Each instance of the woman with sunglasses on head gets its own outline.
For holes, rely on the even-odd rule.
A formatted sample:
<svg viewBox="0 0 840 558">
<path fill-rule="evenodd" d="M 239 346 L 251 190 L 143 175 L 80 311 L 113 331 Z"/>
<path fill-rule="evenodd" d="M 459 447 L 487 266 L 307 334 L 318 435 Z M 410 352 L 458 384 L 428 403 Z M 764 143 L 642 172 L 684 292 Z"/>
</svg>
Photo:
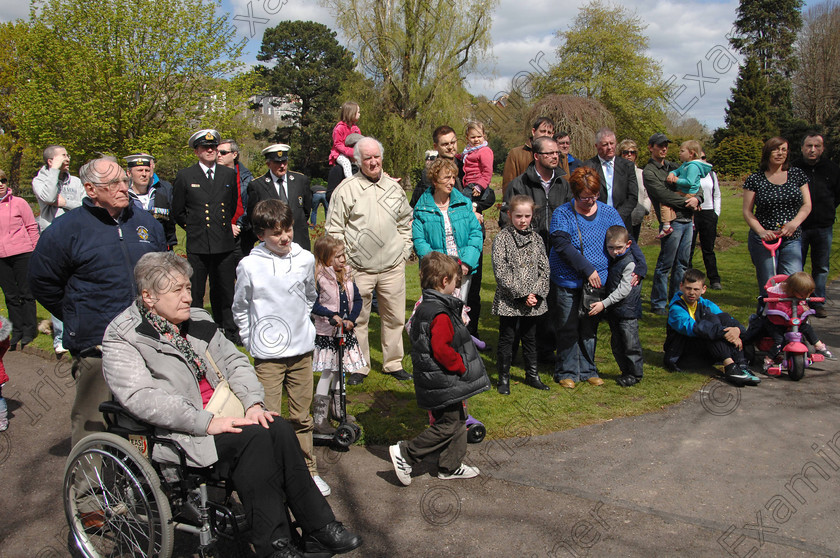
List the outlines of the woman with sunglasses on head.
<svg viewBox="0 0 840 558">
<path fill-rule="evenodd" d="M 0 287 L 3 291 L 10 320 L 13 325 L 10 341 L 10 350 L 14 350 L 19 342 L 22 348 L 33 340 L 37 334 L 36 302 L 29 288 L 28 273 L 30 257 L 39 239 L 39 228 L 30 205 L 22 198 L 13 195 L 5 172 L 0 169 Z"/>
<path fill-rule="evenodd" d="M 652 206 L 643 182 L 643 170 L 637 166 L 638 146 L 632 139 L 624 139 L 618 146 L 617 151 L 620 156 L 634 163 L 638 186 L 638 204 L 631 214 L 632 228 L 631 233 L 634 239 L 638 239 L 641 229 L 641 225 L 645 216 L 649 214 Z"/>
<path fill-rule="evenodd" d="M 599 201 L 600 181 L 598 171 L 589 167 L 581 167 L 572 173 L 570 183 L 574 199 L 554 211 L 549 231 L 551 243 L 549 258 L 552 280 L 558 290 L 555 307 L 551 310 L 556 321 L 558 348 L 554 380 L 565 388 L 574 388 L 577 382 L 585 381 L 595 386 L 603 385 L 595 363 L 595 352 L 600 314 L 578 317 L 585 283 L 594 289 L 606 286 L 609 260 L 605 244 L 607 229 L 615 225 L 624 226 L 624 222 L 614 208 Z M 636 242 L 632 242 L 629 249 L 637 263 L 632 283 L 637 284 L 646 274 L 645 260 Z"/>
</svg>

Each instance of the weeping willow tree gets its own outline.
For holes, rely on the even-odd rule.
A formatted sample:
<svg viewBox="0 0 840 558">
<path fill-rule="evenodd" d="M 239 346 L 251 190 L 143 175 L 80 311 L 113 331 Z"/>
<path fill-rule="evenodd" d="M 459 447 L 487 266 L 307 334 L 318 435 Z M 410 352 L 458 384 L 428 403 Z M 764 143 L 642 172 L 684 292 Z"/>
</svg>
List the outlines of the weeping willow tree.
<svg viewBox="0 0 840 558">
<path fill-rule="evenodd" d="M 499 0 L 320 0 L 321 4 L 331 9 L 337 16 L 337 22 L 357 55 L 360 77 L 345 88 L 346 95 L 354 95 L 362 107 L 361 129 L 364 134 L 377 136 L 386 147 L 386 168 L 393 174 L 404 175 L 409 169 L 422 163 L 420 156 L 430 146 L 432 130 L 438 125 L 448 124 L 460 132 L 464 121 L 469 113 L 469 96 L 464 88 L 465 77 L 489 54 L 492 13 Z"/>
</svg>

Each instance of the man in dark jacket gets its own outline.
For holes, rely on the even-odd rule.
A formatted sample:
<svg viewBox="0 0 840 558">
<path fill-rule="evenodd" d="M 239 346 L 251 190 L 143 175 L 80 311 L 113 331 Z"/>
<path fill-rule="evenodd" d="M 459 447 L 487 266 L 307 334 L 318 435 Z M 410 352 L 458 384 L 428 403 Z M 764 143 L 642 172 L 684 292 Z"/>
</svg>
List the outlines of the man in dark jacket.
<svg viewBox="0 0 840 558">
<path fill-rule="evenodd" d="M 164 230 L 168 249 L 172 249 L 177 243 L 176 228 L 174 218 L 172 213 L 173 189 L 170 183 L 157 178 L 152 169 L 153 156 L 144 153 L 140 153 L 124 157 L 130 181 L 129 195 L 135 206 L 151 213 L 161 224 Z"/>
<path fill-rule="evenodd" d="M 235 272 L 238 261 L 234 232 L 232 220 L 237 208 L 237 185 L 235 172 L 230 168 L 216 164 L 217 148 L 220 138 L 216 130 L 205 129 L 197 132 L 190 137 L 189 142 L 199 160 L 196 164 L 178 172 L 174 184 L 173 210 L 175 214 L 176 223 L 186 230 L 186 257 L 195 271 L 191 279 L 193 307 L 203 308 L 205 288 L 209 276 L 210 300 L 214 320 L 224 331 L 227 338 L 239 344 L 238 329 L 233 320 L 231 309 L 234 292 Z"/>
<path fill-rule="evenodd" d="M 568 181 L 558 169 L 559 161 L 559 149 L 556 141 L 549 137 L 540 137 L 533 140 L 533 159 L 525 172 L 512 180 L 505 191 L 503 204 L 500 213 L 499 224 L 501 228 L 509 224 L 507 214 L 509 200 L 516 195 L 526 195 L 534 199 L 535 204 L 532 228 L 538 232 L 542 238 L 548 252 L 550 248 L 549 227 L 554 210 L 573 198 Z"/>
<path fill-rule="evenodd" d="M 538 137 L 533 140 L 533 160 L 524 173 L 516 177 L 509 183 L 504 195 L 504 200 L 500 213 L 500 228 L 508 225 L 508 206 L 510 199 L 517 195 L 526 195 L 535 200 L 534 212 L 531 226 L 541 237 L 548 253 L 550 249 L 549 228 L 554 210 L 573 198 L 570 186 L 559 165 L 560 152 L 557 142 L 550 137 Z M 554 318 L 548 312 L 539 317 L 536 338 L 539 361 L 553 363 L 557 344 Z M 551 281 L 547 301 L 551 309 L 557 297 L 556 285 Z M 513 352 L 515 356 L 518 343 L 515 339 Z"/>
<path fill-rule="evenodd" d="M 693 215 L 702 200 L 702 193 L 698 192 L 696 197 L 682 197 L 665 182 L 670 172 L 677 169 L 677 165 L 665 159 L 670 141 L 663 133 L 655 133 L 649 139 L 650 160 L 643 171 L 644 184 L 658 214 L 660 203 L 668 205 L 675 209 L 677 217 L 672 223 L 674 232 L 663 238 L 655 269 L 651 293 L 651 311 L 658 315 L 667 315 L 667 303 L 674 295 L 678 289 L 690 257 L 691 240 L 693 232 Z"/>
<path fill-rule="evenodd" d="M 247 195 L 247 214 L 251 215 L 256 206 L 260 201 L 268 199 L 278 199 L 288 204 L 293 212 L 293 228 L 294 232 L 293 241 L 306 250 L 311 250 L 308 222 L 312 205 L 312 192 L 309 185 L 310 179 L 304 175 L 299 173 L 288 171 L 288 154 L 290 146 L 283 144 L 275 144 L 261 150 L 269 169 L 268 173 L 251 181 Z"/>
<path fill-rule="evenodd" d="M 809 249 L 811 249 L 812 273 L 816 286 L 815 297 L 825 297 L 825 289 L 828 276 L 834 223 L 836 216 L 836 210 L 840 201 L 840 167 L 836 164 L 823 156 L 824 148 L 824 137 L 816 131 L 808 131 L 801 146 L 802 160 L 795 165 L 805 172 L 808 178 L 808 184 L 811 196 L 811 212 L 802 224 L 802 262 L 806 261 Z M 827 314 L 823 303 L 814 302 L 809 304 L 813 307 L 818 318 L 826 318 Z"/>
<path fill-rule="evenodd" d="M 91 432 L 104 431 L 105 425 L 97 406 L 111 397 L 103 377 L 100 347 L 105 329 L 113 318 L 130 305 L 137 296 L 133 273 L 134 266 L 144 253 L 167 250 L 163 228 L 149 212 L 136 210 L 128 195 L 128 179 L 125 172 L 113 158 L 91 160 L 80 169 L 80 177 L 87 195 L 82 206 L 58 218 L 43 232 L 30 260 L 30 281 L 33 294 L 44 307 L 64 323 L 63 345 L 74 357 L 72 371 L 76 381 L 76 396 L 71 410 L 72 445 Z"/>
<path fill-rule="evenodd" d="M 631 215 L 638 203 L 638 186 L 634 164 L 623 157 L 616 157 L 616 137 L 614 132 L 605 128 L 598 131 L 595 138 L 596 156 L 583 162 L 583 166 L 587 166 L 598 171 L 601 185 L 599 200 L 615 208 L 619 213 L 628 231 L 633 231 Z"/>
<path fill-rule="evenodd" d="M 239 162 L 239 147 L 236 141 L 232 139 L 222 139 L 217 148 L 217 163 L 235 171 L 237 179 L 237 191 L 238 195 L 237 208 L 234 214 L 232 225 L 238 249 L 243 257 L 248 255 L 258 239 L 252 232 L 247 216 L 247 188 L 253 178 L 251 171 Z"/>
</svg>

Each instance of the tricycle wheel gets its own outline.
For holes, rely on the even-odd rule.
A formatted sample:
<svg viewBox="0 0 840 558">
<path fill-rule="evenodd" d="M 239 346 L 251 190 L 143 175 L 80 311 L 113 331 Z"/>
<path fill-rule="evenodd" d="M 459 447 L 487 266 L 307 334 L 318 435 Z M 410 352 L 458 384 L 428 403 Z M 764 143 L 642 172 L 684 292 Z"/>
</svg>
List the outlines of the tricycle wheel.
<svg viewBox="0 0 840 558">
<path fill-rule="evenodd" d="M 799 381 L 804 376 L 805 364 L 805 357 L 802 353 L 790 355 L 790 360 L 789 377 L 794 381 Z"/>
</svg>

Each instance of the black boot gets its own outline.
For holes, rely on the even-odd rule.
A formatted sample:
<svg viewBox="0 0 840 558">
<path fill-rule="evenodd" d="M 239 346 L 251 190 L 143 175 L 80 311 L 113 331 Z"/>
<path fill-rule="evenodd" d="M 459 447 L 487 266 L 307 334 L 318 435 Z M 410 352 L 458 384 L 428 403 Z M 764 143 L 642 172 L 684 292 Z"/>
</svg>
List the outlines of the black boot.
<svg viewBox="0 0 840 558">
<path fill-rule="evenodd" d="M 544 384 L 541 380 L 538 373 L 537 354 L 536 347 L 531 346 L 527 346 L 523 342 L 523 358 L 525 362 L 525 371 L 526 373 L 525 384 L 539 390 L 550 390 L 549 386 Z"/>
<path fill-rule="evenodd" d="M 506 395 L 510 395 L 510 388 L 509 384 L 510 378 L 510 370 L 511 360 L 510 356 L 504 356 L 498 355 L 498 384 L 497 389 L 499 394 Z"/>
</svg>

